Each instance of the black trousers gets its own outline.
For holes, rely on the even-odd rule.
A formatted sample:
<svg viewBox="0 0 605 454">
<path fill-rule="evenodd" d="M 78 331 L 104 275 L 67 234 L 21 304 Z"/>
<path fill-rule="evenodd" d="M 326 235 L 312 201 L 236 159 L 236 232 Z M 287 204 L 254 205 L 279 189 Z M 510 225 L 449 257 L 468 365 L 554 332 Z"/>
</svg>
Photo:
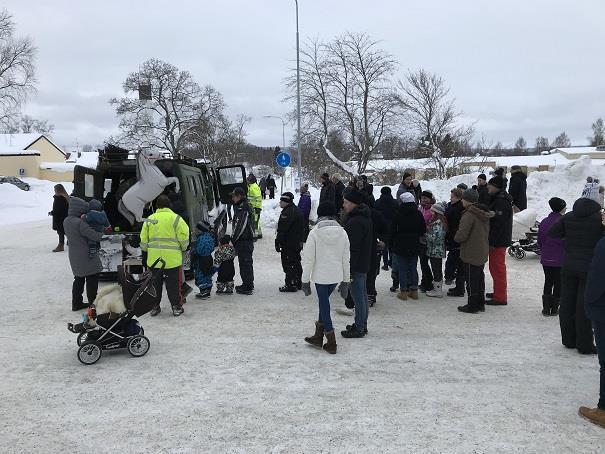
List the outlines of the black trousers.
<svg viewBox="0 0 605 454">
<path fill-rule="evenodd" d="M 429 291 L 433 289 L 433 276 L 427 254 L 426 246 L 422 246 L 421 253 L 419 257 L 422 276 L 420 285 L 426 290 Z"/>
<path fill-rule="evenodd" d="M 165 284 L 168 298 L 172 306 L 181 306 L 183 303 L 182 292 L 181 290 L 183 282 L 183 274 L 181 266 L 176 268 L 164 269 L 163 279 L 157 279 L 155 282 L 156 291 L 161 295 L 164 284 Z"/>
<path fill-rule="evenodd" d="M 598 408 L 605 410 L 605 322 L 593 321 L 594 336 L 598 352 L 598 358 L 600 366 L 600 398 L 598 402 Z"/>
<path fill-rule="evenodd" d="M 275 197 L 275 189 L 276 188 L 273 187 L 269 188 L 269 197 L 270 199 L 274 199 Z"/>
<path fill-rule="evenodd" d="M 86 292 L 88 303 L 90 304 L 94 303 L 98 292 L 99 276 L 98 274 L 95 274 L 82 277 L 76 276 L 75 275 L 72 287 L 72 306 L 83 305 L 83 295 L 84 289 L 86 286 Z"/>
<path fill-rule="evenodd" d="M 64 244 L 65 240 L 65 235 L 63 231 L 59 231 L 58 229 L 57 233 L 59 238 L 59 244 L 62 245 Z"/>
<path fill-rule="evenodd" d="M 237 254 L 241 279 L 244 286 L 250 289 L 254 289 L 254 279 L 253 258 L 254 244 L 253 240 L 239 240 L 234 245 Z"/>
<path fill-rule="evenodd" d="M 441 282 L 443 279 L 443 272 L 442 270 L 443 262 L 442 258 L 435 258 L 431 257 L 430 260 L 430 265 L 432 270 L 433 276 L 435 282 Z"/>
<path fill-rule="evenodd" d="M 281 253 L 281 257 L 282 267 L 285 274 L 285 285 L 297 287 L 300 285 L 302 277 L 302 270 L 300 249 L 292 249 L 282 248 Z"/>
<path fill-rule="evenodd" d="M 548 296 L 553 296 L 557 300 L 559 300 L 561 292 L 561 267 L 557 267 L 543 266 L 545 278 L 543 293 L 543 295 Z"/>
<path fill-rule="evenodd" d="M 451 249 L 448 253 L 445 265 L 445 280 L 451 280 L 456 282 L 456 289 L 463 290 L 465 287 L 465 276 L 464 265 L 460 257 L 460 249 Z"/>
<path fill-rule="evenodd" d="M 576 348 L 581 351 L 590 351 L 593 347 L 593 334 L 590 320 L 587 318 L 584 307 L 584 296 L 586 280 L 586 275 L 582 273 L 576 273 L 564 270 L 561 272 L 561 294 L 559 314 L 562 344 L 569 348 Z"/>
<path fill-rule="evenodd" d="M 463 263 L 463 269 L 465 274 L 466 288 L 468 296 L 468 304 L 471 308 L 478 309 L 485 305 L 485 284 L 484 265 L 477 266 L 467 263 Z"/>
</svg>

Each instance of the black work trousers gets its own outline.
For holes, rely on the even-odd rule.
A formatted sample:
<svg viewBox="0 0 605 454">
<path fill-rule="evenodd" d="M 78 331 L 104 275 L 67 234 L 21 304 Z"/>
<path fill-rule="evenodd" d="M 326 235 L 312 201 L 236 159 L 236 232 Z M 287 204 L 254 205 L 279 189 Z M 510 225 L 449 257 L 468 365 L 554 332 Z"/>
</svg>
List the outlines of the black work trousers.
<svg viewBox="0 0 605 454">
<path fill-rule="evenodd" d="M 254 244 L 253 240 L 239 240 L 234 245 L 237 254 L 239 266 L 240 275 L 243 285 L 249 289 L 254 289 L 254 279 L 253 258 Z"/>
<path fill-rule="evenodd" d="M 155 280 L 155 288 L 160 296 L 165 282 L 168 298 L 172 306 L 180 307 L 183 303 L 182 291 L 183 279 L 183 274 L 181 266 L 176 268 L 164 269 L 163 278 Z"/>
<path fill-rule="evenodd" d="M 426 245 L 423 245 L 421 251 L 419 258 L 422 275 L 420 286 L 426 291 L 433 290 L 433 274 L 430 265 L 430 260 L 427 254 L 427 250 Z"/>
<path fill-rule="evenodd" d="M 445 266 L 445 280 L 450 281 L 455 281 L 456 285 L 456 289 L 464 291 L 465 285 L 465 276 L 464 265 L 460 257 L 460 249 L 459 248 L 449 250 L 446 261 Z"/>
<path fill-rule="evenodd" d="M 74 281 L 72 287 L 72 306 L 76 307 L 83 304 L 83 295 L 84 289 L 86 286 L 86 292 L 88 304 L 93 304 L 97 296 L 99 281 L 99 274 L 92 274 L 94 275 L 82 276 L 74 276 Z"/>
<path fill-rule="evenodd" d="M 477 310 L 485 306 L 485 284 L 484 265 L 473 265 L 468 263 L 464 263 L 463 268 L 465 275 L 466 287 L 468 298 L 468 305 L 473 309 Z"/>
<path fill-rule="evenodd" d="M 589 352 L 593 347 L 593 333 L 591 323 L 586 315 L 584 305 L 584 296 L 586 281 L 586 274 L 563 270 L 561 274 L 561 294 L 559 314 L 562 344 L 569 348 L 576 348 L 582 352 Z"/>
<path fill-rule="evenodd" d="M 282 248 L 281 253 L 281 257 L 282 267 L 285 274 L 285 285 L 296 287 L 300 286 L 302 277 L 302 270 L 300 249 L 298 248 L 294 249 Z"/>
<path fill-rule="evenodd" d="M 557 300 L 559 300 L 561 292 L 561 267 L 543 266 L 545 280 L 544 284 L 543 295 L 548 296 L 553 296 Z"/>
</svg>

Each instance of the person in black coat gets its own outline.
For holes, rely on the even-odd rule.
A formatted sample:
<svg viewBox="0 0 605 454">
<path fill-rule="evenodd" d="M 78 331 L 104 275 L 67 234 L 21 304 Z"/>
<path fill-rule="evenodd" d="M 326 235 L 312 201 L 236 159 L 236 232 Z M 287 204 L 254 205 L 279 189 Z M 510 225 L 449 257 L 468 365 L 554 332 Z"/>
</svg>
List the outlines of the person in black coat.
<svg viewBox="0 0 605 454">
<path fill-rule="evenodd" d="M 413 193 L 405 192 L 400 197 L 402 202 L 392 222 L 391 232 L 391 236 L 393 255 L 393 269 L 399 272 L 399 279 L 400 291 L 398 295 L 399 299 L 405 300 L 409 297 L 413 299 L 418 299 L 418 278 L 417 265 L 421 247 L 420 239 L 426 232 L 426 224 L 422 215 L 418 210 Z"/>
<path fill-rule="evenodd" d="M 385 243 L 389 232 L 389 227 L 381 212 L 375 208 L 370 208 L 371 212 L 372 228 L 372 234 L 371 261 L 367 276 L 366 283 L 369 307 L 373 307 L 376 301 L 377 294 L 376 287 L 376 279 L 379 273 L 380 267 L 380 261 L 382 252 L 386 247 Z"/>
<path fill-rule="evenodd" d="M 345 184 L 343 183 L 339 174 L 333 174 L 331 180 L 334 185 L 335 189 L 335 204 L 336 208 L 337 218 L 339 218 L 342 210 L 343 200 L 343 194 L 345 190 Z"/>
<path fill-rule="evenodd" d="M 522 170 L 520 166 L 516 165 L 511 167 L 511 174 L 508 192 L 512 198 L 513 206 L 520 211 L 527 209 L 527 175 Z"/>
<path fill-rule="evenodd" d="M 335 187 L 330 178 L 328 173 L 323 173 L 319 179 L 321 186 L 320 194 L 319 203 L 322 203 L 327 201 L 336 204 Z"/>
<path fill-rule="evenodd" d="M 482 205 L 489 206 L 490 200 L 489 192 L 487 186 L 487 179 L 486 175 L 482 173 L 478 176 L 477 181 L 477 185 L 473 186 L 473 189 L 476 189 L 479 195 L 479 201 L 478 203 Z"/>
<path fill-rule="evenodd" d="M 455 281 L 455 287 L 448 290 L 447 295 L 463 297 L 465 294 L 465 281 L 463 263 L 460 257 L 460 245 L 454 241 L 454 237 L 458 230 L 464 207 L 462 203 L 463 190 L 460 188 L 453 188 L 450 194 L 450 201 L 447 206 L 445 212 L 448 228 L 446 235 L 446 244 L 448 251 L 447 259 L 445 265 L 445 282 L 449 285 Z"/>
<path fill-rule="evenodd" d="M 512 199 L 505 189 L 506 183 L 503 178 L 499 176 L 495 176 L 488 181 L 488 189 L 491 199 L 489 210 L 494 212 L 494 216 L 490 220 L 489 243 L 490 250 L 489 257 L 489 270 L 492 277 L 494 289 L 493 294 L 489 295 L 490 299 L 485 303 L 488 305 L 496 305 L 500 306 L 507 305 L 507 284 L 506 251 L 511 244 L 512 240 L 513 216 Z"/>
<path fill-rule="evenodd" d="M 381 189 L 381 195 L 375 204 L 375 208 L 381 213 L 390 231 L 390 226 L 398 208 L 398 204 L 393 197 L 391 187 L 386 186 Z M 392 264 L 391 248 L 389 236 L 386 238 L 383 254 L 383 269 L 387 271 Z"/>
<path fill-rule="evenodd" d="M 605 428 L 605 279 L 602 278 L 605 276 L 605 238 L 601 238 L 597 244 L 587 277 L 585 295 L 585 309 L 588 316 L 592 323 L 600 367 L 600 397 L 596 408 L 580 407 L 579 411 L 582 416 Z M 602 218 L 602 223 L 605 223 L 605 218 Z"/>
<path fill-rule="evenodd" d="M 55 193 L 53 197 L 53 205 L 52 210 L 48 213 L 52 218 L 52 228 L 57 232 L 59 239 L 58 246 L 51 252 L 60 252 L 64 251 L 65 234 L 64 230 L 63 223 L 68 214 L 69 200 L 69 195 L 62 184 L 58 184 L 54 186 Z"/>
<path fill-rule="evenodd" d="M 294 203 L 294 195 L 290 192 L 284 192 L 280 198 L 280 206 L 282 210 L 278 223 L 275 244 L 275 250 L 281 254 L 282 267 L 285 274 L 285 285 L 279 288 L 279 292 L 295 292 L 301 289 L 302 268 L 301 261 L 301 252 L 303 244 L 304 230 L 304 217 L 301 210 Z"/>
<path fill-rule="evenodd" d="M 356 189 L 350 189 L 344 193 L 343 211 L 345 212 L 344 223 L 344 228 L 349 238 L 350 249 L 351 282 L 349 290 L 355 304 L 355 321 L 353 325 L 347 326 L 347 330 L 340 333 L 346 338 L 362 338 L 367 332 L 368 308 L 368 299 L 366 283 L 367 279 L 367 274 L 370 269 L 372 261 L 372 247 L 373 239 L 371 210 L 364 202 L 364 195 Z"/>
<path fill-rule="evenodd" d="M 266 179 L 266 189 L 269 190 L 269 196 L 270 200 L 275 198 L 275 194 L 276 184 L 275 180 L 271 174 L 269 174 Z"/>
<path fill-rule="evenodd" d="M 596 350 L 593 341 L 592 328 L 584 307 L 584 296 L 588 271 L 593 258 L 596 244 L 601 240 L 605 231 L 602 221 L 600 205 L 593 200 L 586 198 L 580 198 L 574 203 L 572 211 L 567 213 L 555 224 L 551 227 L 548 233 L 551 237 L 565 239 L 565 254 L 561 274 L 561 289 L 559 315 L 562 343 L 568 348 L 576 348 L 581 354 L 595 354 Z"/>
<path fill-rule="evenodd" d="M 255 227 L 252 209 L 247 201 L 245 191 L 240 187 L 236 187 L 231 195 L 232 199 L 234 213 L 232 223 L 232 233 L 231 237 L 233 245 L 237 254 L 242 285 L 234 287 L 237 294 L 252 295 L 254 288 L 254 271 L 253 262 L 254 240 L 254 233 Z"/>
</svg>

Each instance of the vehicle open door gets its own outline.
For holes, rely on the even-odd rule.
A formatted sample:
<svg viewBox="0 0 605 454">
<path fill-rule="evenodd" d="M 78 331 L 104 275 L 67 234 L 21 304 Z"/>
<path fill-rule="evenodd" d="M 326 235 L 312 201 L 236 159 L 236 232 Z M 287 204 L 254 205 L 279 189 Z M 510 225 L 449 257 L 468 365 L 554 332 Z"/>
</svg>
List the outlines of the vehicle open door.
<svg viewBox="0 0 605 454">
<path fill-rule="evenodd" d="M 234 166 L 225 166 L 216 168 L 218 188 L 219 188 L 220 200 L 223 204 L 231 203 L 230 193 L 237 187 L 242 187 L 247 193 L 246 172 L 244 166 L 240 165 L 236 165 Z"/>
<path fill-rule="evenodd" d="M 77 165 L 74 168 L 74 188 L 73 195 L 88 201 L 94 198 L 100 201 L 103 201 L 104 187 L 104 180 L 101 173 L 97 170 Z"/>
</svg>

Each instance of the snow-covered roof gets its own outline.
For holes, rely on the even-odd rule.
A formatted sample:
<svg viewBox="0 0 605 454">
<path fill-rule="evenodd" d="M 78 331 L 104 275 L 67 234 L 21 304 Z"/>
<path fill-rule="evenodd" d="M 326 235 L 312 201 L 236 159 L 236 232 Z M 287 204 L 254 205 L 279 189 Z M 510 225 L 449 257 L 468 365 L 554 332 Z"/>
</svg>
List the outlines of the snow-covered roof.
<svg viewBox="0 0 605 454">
<path fill-rule="evenodd" d="M 563 153 L 567 155 L 579 155 L 577 156 L 585 155 L 589 155 L 595 153 L 603 153 L 603 151 L 597 151 L 597 147 L 567 147 L 563 148 L 555 148 L 551 150 L 551 154 L 554 153 Z"/>
<path fill-rule="evenodd" d="M 17 147 L 5 146 L 0 145 L 0 156 L 15 156 L 19 155 L 26 156 L 39 156 L 40 153 L 36 150 L 25 150 Z"/>
<path fill-rule="evenodd" d="M 51 140 L 46 135 L 38 133 L 20 133 L 16 134 L 0 134 L 0 149 L 8 148 L 24 150 L 42 137 L 43 137 L 50 143 L 60 152 L 65 156 L 65 152 Z"/>
</svg>

